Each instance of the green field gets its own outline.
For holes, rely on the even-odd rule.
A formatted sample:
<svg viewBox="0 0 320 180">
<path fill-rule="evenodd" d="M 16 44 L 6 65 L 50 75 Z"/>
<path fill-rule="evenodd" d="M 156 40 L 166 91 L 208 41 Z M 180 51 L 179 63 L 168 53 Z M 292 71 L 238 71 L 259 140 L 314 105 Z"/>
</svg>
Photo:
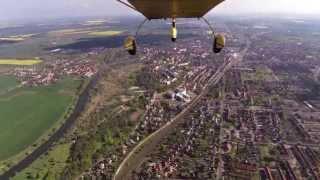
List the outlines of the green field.
<svg viewBox="0 0 320 180">
<path fill-rule="evenodd" d="M 35 35 L 36 34 L 21 34 L 23 35 L 18 35 L 6 37 L 0 37 L 0 42 L 1 40 L 6 41 L 11 41 L 16 42 L 23 41 L 27 38 L 29 38 Z"/>
<path fill-rule="evenodd" d="M 0 162 L 12 157 L 18 154 L 34 143 L 59 121 L 62 119 L 68 107 L 73 103 L 74 95 L 81 82 L 80 81 L 69 78 L 60 81 L 54 85 L 42 87 L 26 87 L 15 89 L 4 94 L 0 95 L 0 124 L 1 122 L 0 131 Z M 8 82 L 2 85 L 5 88 L 9 88 L 12 84 Z M 0 82 L 2 81 L 7 82 L 6 78 L 0 77 Z"/>
<path fill-rule="evenodd" d="M 15 180 L 36 179 L 59 179 L 61 178 L 57 177 L 57 172 L 61 172 L 65 168 L 66 162 L 68 158 L 70 148 L 70 144 L 61 144 L 56 146 L 53 150 L 49 151 L 48 154 L 43 155 L 38 159 L 35 161 L 28 167 L 21 172 L 19 172 L 16 176 L 11 179 Z"/>
<path fill-rule="evenodd" d="M 14 77 L 8 76 L 4 76 L 0 78 L 0 95 L 8 91 L 9 90 L 14 88 L 18 86 L 19 84 Z"/>
<path fill-rule="evenodd" d="M 86 28 L 81 28 L 77 29 L 65 29 L 53 31 L 48 32 L 49 35 L 58 36 L 72 35 L 79 34 L 86 34 L 92 32 L 90 29 Z"/>
<path fill-rule="evenodd" d="M 29 65 L 33 65 L 38 64 L 42 62 L 42 60 L 34 59 L 19 60 L 17 59 L 0 59 L 0 65 L 24 65 L 22 66 Z"/>
<path fill-rule="evenodd" d="M 118 35 L 122 33 L 122 31 L 111 31 L 113 30 L 107 31 L 95 31 L 90 28 L 81 28 L 79 29 L 66 29 L 54 31 L 49 32 L 49 35 L 60 36 L 70 35 L 83 34 L 87 34 L 91 36 L 111 36 Z"/>
<path fill-rule="evenodd" d="M 122 31 L 95 31 L 97 32 L 93 32 L 89 33 L 89 35 L 96 36 L 111 36 L 118 35 L 122 33 Z"/>
</svg>

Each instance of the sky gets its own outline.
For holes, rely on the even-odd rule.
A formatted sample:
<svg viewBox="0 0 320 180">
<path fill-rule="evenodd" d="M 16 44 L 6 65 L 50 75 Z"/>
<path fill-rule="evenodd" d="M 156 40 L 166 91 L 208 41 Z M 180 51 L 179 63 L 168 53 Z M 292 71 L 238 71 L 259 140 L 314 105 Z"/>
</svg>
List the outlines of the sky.
<svg viewBox="0 0 320 180">
<path fill-rule="evenodd" d="M 136 15 L 138 14 L 120 4 L 115 0 L 0 0 L 0 21 L 12 21 L 18 19 L 30 19 L 53 18 L 69 17 L 90 16 L 108 16 L 131 15 Z M 261 14 L 283 13 L 288 14 L 303 14 L 319 16 L 320 18 L 320 0 L 226 0 L 208 14 L 214 13 L 221 14 L 250 14 L 254 13 Z"/>
</svg>

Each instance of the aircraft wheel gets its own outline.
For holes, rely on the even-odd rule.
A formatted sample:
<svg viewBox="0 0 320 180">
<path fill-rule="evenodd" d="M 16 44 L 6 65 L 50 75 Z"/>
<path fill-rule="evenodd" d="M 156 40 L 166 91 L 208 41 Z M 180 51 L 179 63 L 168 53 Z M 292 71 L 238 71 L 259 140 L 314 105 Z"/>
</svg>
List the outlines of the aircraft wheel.
<svg viewBox="0 0 320 180">
<path fill-rule="evenodd" d="M 125 41 L 124 45 L 126 50 L 127 50 L 130 55 L 136 55 L 137 50 L 137 46 L 135 38 L 133 36 L 129 36 Z"/>
<path fill-rule="evenodd" d="M 176 27 L 173 27 L 171 30 L 171 38 L 172 42 L 176 42 L 178 33 L 178 31 Z"/>
<path fill-rule="evenodd" d="M 220 53 L 225 46 L 225 44 L 226 40 L 224 36 L 220 34 L 219 34 L 214 37 L 213 48 L 213 52 L 216 53 Z"/>
</svg>

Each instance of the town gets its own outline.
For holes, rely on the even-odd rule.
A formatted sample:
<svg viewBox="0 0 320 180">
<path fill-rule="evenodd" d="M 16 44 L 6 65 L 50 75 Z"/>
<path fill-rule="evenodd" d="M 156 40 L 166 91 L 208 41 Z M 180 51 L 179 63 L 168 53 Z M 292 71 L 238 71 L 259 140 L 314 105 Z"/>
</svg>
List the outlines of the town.
<svg viewBox="0 0 320 180">
<path fill-rule="evenodd" d="M 89 57 L 79 57 L 82 59 L 59 59 L 46 61 L 46 63 L 41 64 L 33 65 L 33 67 L 16 67 L 11 71 L 6 74 L 9 75 L 13 75 L 20 81 L 22 85 L 27 86 L 38 86 L 49 85 L 54 83 L 60 78 L 66 76 L 64 75 L 75 76 L 85 78 L 90 78 L 97 73 L 97 68 L 96 63 Z"/>
<path fill-rule="evenodd" d="M 120 47 L 123 35 L 108 37 L 102 40 L 92 39 L 91 45 L 75 43 L 69 46 L 53 47 L 43 58 L 43 63 L 30 66 L 15 66 L 4 73 L 14 76 L 22 86 L 40 87 L 53 85 L 66 77 L 75 77 L 95 82 L 88 94 L 88 104 L 62 143 L 69 145 L 63 168 L 59 169 L 53 176 L 67 179 L 76 177 L 80 179 L 129 179 L 136 180 L 163 179 L 188 179 L 299 180 L 320 179 L 320 101 L 319 97 L 320 83 L 319 41 L 314 40 L 314 30 L 290 19 L 271 19 L 265 20 L 244 18 L 239 24 L 233 19 L 217 20 L 216 30 L 224 33 L 228 40 L 227 48 L 220 54 L 213 54 L 210 34 L 197 24 L 181 22 L 181 26 L 188 26 L 176 43 L 170 43 L 168 37 L 163 35 L 162 26 L 151 35 L 143 34 L 139 46 L 139 55 L 130 56 Z M 110 22 L 109 27 L 131 27 L 131 22 L 120 24 Z M 120 46 L 110 47 L 107 42 L 114 42 Z M 29 170 L 22 175 L 30 176 Z M 303 27 L 306 32 L 300 32 Z M 79 51 L 78 46 L 83 45 Z"/>
<path fill-rule="evenodd" d="M 140 61 L 145 62 L 149 70 L 165 88 L 159 93 L 155 92 L 151 97 L 144 117 L 125 143 L 120 147 L 117 154 L 110 153 L 103 159 L 95 163 L 94 167 L 83 176 L 112 178 L 143 179 L 219 179 L 223 177 L 229 179 L 319 179 L 319 131 L 318 106 L 320 101 L 316 98 L 305 98 L 310 92 L 302 81 L 306 73 L 319 65 L 315 57 L 308 55 L 302 57 L 301 54 L 306 54 L 306 49 L 301 49 L 290 54 L 291 49 L 301 46 L 301 42 L 288 45 L 275 42 L 271 47 L 262 40 L 273 36 L 271 31 L 266 30 L 262 32 L 253 27 L 252 32 L 248 32 L 243 36 L 237 36 L 237 33 L 226 35 L 231 38 L 230 51 L 219 59 L 206 52 L 208 45 L 199 40 L 183 40 L 183 47 L 178 46 L 161 49 L 146 47 Z M 235 61 L 243 58 L 241 62 L 234 63 L 230 70 L 227 70 L 217 84 L 212 84 L 207 92 L 199 100 L 195 100 L 204 90 L 219 69 L 230 61 Z M 172 132 L 165 135 L 161 133 L 162 128 L 174 123 L 177 116 L 181 120 Z M 155 147 L 151 147 L 156 136 L 164 136 Z M 302 65 L 296 72 L 290 69 L 295 67 L 294 63 Z M 244 50 L 246 37 L 250 43 L 248 50 Z M 193 110 L 183 112 L 191 104 Z M 149 137 L 150 145 L 143 140 Z M 130 168 L 123 164 L 130 163 Z M 240 27 L 232 26 L 232 29 Z"/>
</svg>

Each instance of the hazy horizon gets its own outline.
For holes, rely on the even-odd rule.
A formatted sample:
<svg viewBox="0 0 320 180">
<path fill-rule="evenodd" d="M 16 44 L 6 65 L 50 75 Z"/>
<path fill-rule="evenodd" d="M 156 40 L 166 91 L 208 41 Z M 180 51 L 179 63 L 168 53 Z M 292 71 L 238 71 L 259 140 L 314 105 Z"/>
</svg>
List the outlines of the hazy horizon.
<svg viewBox="0 0 320 180">
<path fill-rule="evenodd" d="M 18 0 L 4 0 L 1 4 L 0 18 L 0 22 L 10 22 L 16 20 L 31 20 L 36 19 L 38 20 L 52 18 L 77 17 L 93 17 L 102 16 L 106 17 L 121 16 L 127 16 L 140 15 L 140 14 L 124 6 L 115 0 L 57 0 L 53 1 L 45 0 Z M 298 0 L 259 0 L 261 1 L 253 0 L 226 0 L 224 2 L 210 12 L 209 15 L 214 14 L 229 15 L 260 14 L 272 14 L 305 15 L 317 17 L 320 17 L 320 0 L 308 0 L 304 1 Z"/>
</svg>

